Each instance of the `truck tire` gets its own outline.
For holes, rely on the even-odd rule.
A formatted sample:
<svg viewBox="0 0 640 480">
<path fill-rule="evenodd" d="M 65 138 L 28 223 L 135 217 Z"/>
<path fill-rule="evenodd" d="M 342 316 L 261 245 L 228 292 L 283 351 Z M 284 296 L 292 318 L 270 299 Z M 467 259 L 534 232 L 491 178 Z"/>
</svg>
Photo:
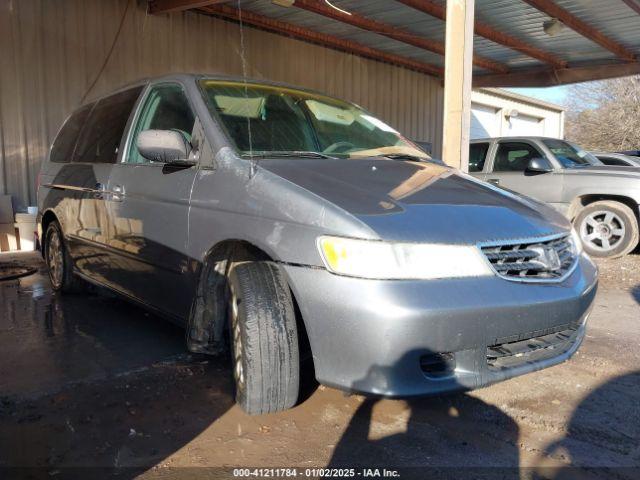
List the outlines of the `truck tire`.
<svg viewBox="0 0 640 480">
<path fill-rule="evenodd" d="M 289 287 L 278 266 L 270 262 L 258 261 L 235 264 L 229 273 L 229 323 L 233 371 L 236 388 L 236 401 L 247 414 L 256 415 L 286 410 L 296 404 L 299 391 L 299 352 L 295 312 Z"/>
<path fill-rule="evenodd" d="M 583 243 L 585 251 L 592 256 L 614 258 L 621 257 L 629 253 L 637 246 L 639 239 L 639 231 L 637 218 L 632 209 L 622 203 L 614 201 L 598 201 L 588 205 L 580 211 L 574 221 L 575 227 Z"/>
<path fill-rule="evenodd" d="M 61 227 L 58 222 L 54 220 L 48 226 L 45 234 L 44 249 L 45 257 L 52 289 L 57 292 L 68 293 L 72 293 L 81 290 L 80 280 L 73 273 L 73 264 L 64 240 Z"/>
</svg>

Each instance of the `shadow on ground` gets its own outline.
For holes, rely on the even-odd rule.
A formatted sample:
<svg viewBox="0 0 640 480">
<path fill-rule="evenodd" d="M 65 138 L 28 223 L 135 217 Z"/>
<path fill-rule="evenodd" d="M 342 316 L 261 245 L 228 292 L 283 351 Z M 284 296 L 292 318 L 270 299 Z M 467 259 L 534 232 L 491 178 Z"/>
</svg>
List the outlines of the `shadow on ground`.
<svg viewBox="0 0 640 480">
<path fill-rule="evenodd" d="M 632 288 L 631 293 L 633 297 L 638 304 L 640 304 L 640 285 L 636 286 L 637 287 Z"/>
<path fill-rule="evenodd" d="M 518 442 L 519 428 L 513 420 L 499 409 L 473 396 L 461 393 L 446 396 L 416 397 L 404 400 L 405 408 L 398 412 L 385 412 L 385 406 L 392 402 L 369 397 L 357 408 L 335 450 L 330 462 L 331 467 L 359 466 L 366 468 L 399 468 L 402 478 L 497 478 L 518 478 L 519 456 Z M 402 387 L 394 382 L 413 365 L 419 369 L 419 362 L 407 361 L 429 353 L 422 351 L 416 354 L 411 352 L 397 362 L 400 368 L 390 367 L 373 367 L 365 378 L 353 385 L 356 390 L 362 385 L 387 385 L 392 391 Z M 398 432 L 398 423 L 407 425 L 404 432 L 388 434 L 389 430 Z M 434 388 L 449 379 L 432 380 Z"/>
<path fill-rule="evenodd" d="M 640 385 L 640 371 L 635 371 L 609 381 L 587 395 L 574 410 L 567 427 L 565 436 L 559 441 L 548 445 L 541 459 L 541 463 L 550 458 L 559 457 L 568 458 L 573 468 L 558 469 L 548 468 L 539 469 L 537 478 L 559 480 L 579 480 L 610 478 L 634 480 L 640 478 L 640 403 L 637 396 L 637 392 Z M 627 409 L 621 406 L 632 406 Z"/>
</svg>

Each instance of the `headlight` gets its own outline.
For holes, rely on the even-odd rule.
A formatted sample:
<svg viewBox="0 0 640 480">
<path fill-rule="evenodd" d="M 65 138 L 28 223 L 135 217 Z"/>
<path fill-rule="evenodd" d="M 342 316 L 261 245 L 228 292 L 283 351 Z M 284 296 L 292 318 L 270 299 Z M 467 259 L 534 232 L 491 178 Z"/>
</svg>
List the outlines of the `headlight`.
<svg viewBox="0 0 640 480">
<path fill-rule="evenodd" d="M 582 241 L 579 234 L 575 228 L 572 228 L 571 235 L 576 255 L 578 255 L 582 254 L 583 250 L 583 246 Z"/>
<path fill-rule="evenodd" d="M 326 267 L 332 273 L 349 276 L 374 279 L 434 279 L 467 277 L 490 276 L 494 274 L 488 262 L 477 247 L 433 244 L 390 243 L 379 241 L 361 240 L 338 237 L 323 236 L 318 239 L 318 247 Z"/>
</svg>

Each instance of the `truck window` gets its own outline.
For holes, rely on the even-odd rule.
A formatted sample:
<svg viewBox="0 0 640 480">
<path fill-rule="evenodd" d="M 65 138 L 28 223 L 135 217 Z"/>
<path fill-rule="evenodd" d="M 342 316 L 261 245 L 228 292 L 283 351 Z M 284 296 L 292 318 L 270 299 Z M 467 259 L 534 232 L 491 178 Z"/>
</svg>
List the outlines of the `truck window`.
<svg viewBox="0 0 640 480">
<path fill-rule="evenodd" d="M 479 172 L 483 171 L 487 154 L 489 147 L 489 143 L 488 142 L 484 143 L 475 143 L 470 145 L 469 160 L 469 172 Z"/>
<path fill-rule="evenodd" d="M 499 144 L 496 154 L 493 170 L 495 172 L 525 172 L 530 160 L 537 157 L 543 157 L 536 148 L 529 144 L 520 142 L 504 142 Z"/>
<path fill-rule="evenodd" d="M 561 163 L 564 168 L 571 168 L 592 165 L 600 165 L 602 164 L 595 156 L 576 145 L 566 141 L 555 139 L 544 139 L 542 141 L 546 146 L 555 156 L 557 160 Z"/>
<path fill-rule="evenodd" d="M 77 145 L 74 157 L 74 162 L 105 163 L 115 163 L 117 158 L 119 146 L 130 114 L 142 89 L 142 85 L 113 95 L 100 100 L 92 110 Z"/>
<path fill-rule="evenodd" d="M 600 161 L 606 165 L 615 166 L 628 166 L 631 164 L 623 160 L 612 157 L 601 156 L 597 156 L 597 157 Z"/>
</svg>

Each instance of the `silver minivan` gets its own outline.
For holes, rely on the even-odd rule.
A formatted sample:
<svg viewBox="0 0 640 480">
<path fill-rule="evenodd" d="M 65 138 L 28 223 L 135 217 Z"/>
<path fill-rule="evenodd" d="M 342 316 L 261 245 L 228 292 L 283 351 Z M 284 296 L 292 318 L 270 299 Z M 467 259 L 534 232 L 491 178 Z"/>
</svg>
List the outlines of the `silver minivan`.
<svg viewBox="0 0 640 480">
<path fill-rule="evenodd" d="M 77 109 L 63 125 L 42 168 L 38 193 L 39 231 L 53 289 L 62 292 L 78 291 L 84 281 L 106 287 L 184 326 L 190 351 L 215 354 L 231 350 L 237 402 L 252 415 L 293 407 L 298 398 L 301 358 L 309 357 L 319 382 L 349 391 L 392 396 L 422 395 L 474 388 L 562 362 L 578 349 L 596 290 L 597 272 L 565 217 L 539 202 L 508 193 L 436 162 L 390 126 L 355 105 L 317 93 L 284 85 L 215 76 L 175 75 L 133 85 Z"/>
</svg>

